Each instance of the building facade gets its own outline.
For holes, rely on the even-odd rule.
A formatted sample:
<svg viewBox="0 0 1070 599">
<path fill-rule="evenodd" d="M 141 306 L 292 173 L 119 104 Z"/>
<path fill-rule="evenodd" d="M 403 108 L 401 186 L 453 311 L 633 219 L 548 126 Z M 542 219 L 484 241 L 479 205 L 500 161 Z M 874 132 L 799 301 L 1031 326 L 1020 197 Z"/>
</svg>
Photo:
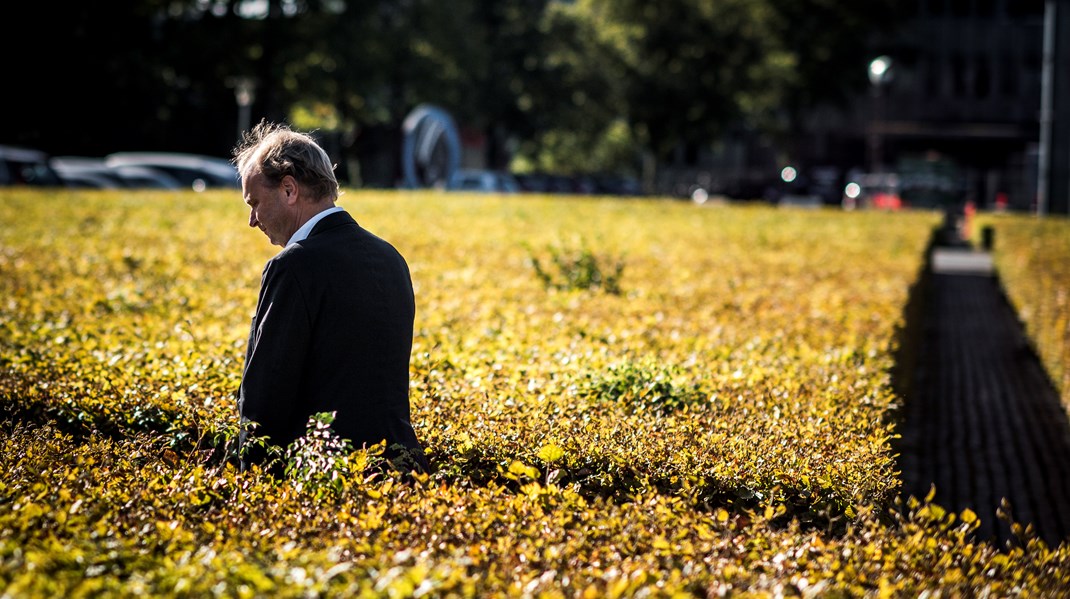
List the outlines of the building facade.
<svg viewBox="0 0 1070 599">
<path fill-rule="evenodd" d="M 1070 2 L 1046 2 L 1042 0 L 910 0 L 902 4 L 904 24 L 891 38 L 875 42 L 873 54 L 890 65 L 886 72 L 871 73 L 872 86 L 847 115 L 814 114 L 808 126 L 809 138 L 802 159 L 811 164 L 832 163 L 848 172 L 892 172 L 898 175 L 904 198 L 916 205 L 940 207 L 969 201 L 982 208 L 1067 213 L 1067 182 L 1070 166 L 1064 133 L 1068 101 L 1064 85 L 1070 77 L 1066 23 L 1070 21 Z M 1049 94 L 1050 120 L 1042 114 L 1045 92 Z M 1048 179 L 1041 178 L 1042 164 L 1049 164 Z M 1045 65 L 1049 67 L 1050 85 L 1045 85 Z M 1055 133 L 1044 140 L 1045 126 Z"/>
<path fill-rule="evenodd" d="M 1070 0 L 902 0 L 899 24 L 895 30 L 858 50 L 870 59 L 870 85 L 844 107 L 824 106 L 809 112 L 791 138 L 775 141 L 756 131 L 744 129 L 730 132 L 693 156 L 681 148 L 676 158 L 659 170 L 656 191 L 683 197 L 696 190 L 738 199 L 777 200 L 787 194 L 800 194 L 827 205 L 846 202 L 844 191 L 852 181 L 892 181 L 907 205 L 926 208 L 954 208 L 970 202 L 978 208 L 1070 215 Z M 795 178 L 789 186 L 779 176 L 787 171 Z"/>
</svg>

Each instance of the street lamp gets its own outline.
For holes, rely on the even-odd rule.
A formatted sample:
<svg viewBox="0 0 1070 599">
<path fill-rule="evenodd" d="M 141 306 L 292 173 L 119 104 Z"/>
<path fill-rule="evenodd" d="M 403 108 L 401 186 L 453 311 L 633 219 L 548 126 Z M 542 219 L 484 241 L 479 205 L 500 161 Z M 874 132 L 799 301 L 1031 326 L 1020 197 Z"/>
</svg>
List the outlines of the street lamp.
<svg viewBox="0 0 1070 599">
<path fill-rule="evenodd" d="M 250 125 L 250 120 L 251 106 L 255 98 L 256 81 L 252 78 L 243 76 L 231 79 L 230 82 L 234 89 L 235 97 L 238 108 L 238 138 L 239 140 Z"/>
<path fill-rule="evenodd" d="M 1045 5 L 1043 39 L 1043 60 L 1041 80 L 1040 133 L 1038 163 L 1038 179 L 1035 210 L 1037 216 L 1044 216 L 1048 211 L 1051 175 L 1051 157 L 1053 126 L 1054 68 L 1056 41 L 1056 4 L 1054 0 L 1046 0 Z"/>
<path fill-rule="evenodd" d="M 872 60 L 869 64 L 868 73 L 870 81 L 874 86 L 878 86 L 882 85 L 891 79 L 892 59 L 886 55 L 882 55 Z"/>
<path fill-rule="evenodd" d="M 874 100 L 873 105 L 873 118 L 870 124 L 870 134 L 869 138 L 870 150 L 870 171 L 880 173 L 883 169 L 883 163 L 881 143 L 878 126 L 883 121 L 883 104 L 882 89 L 892 78 L 892 72 L 893 62 L 891 58 L 885 55 L 881 55 L 871 61 L 868 66 L 868 75 Z"/>
</svg>

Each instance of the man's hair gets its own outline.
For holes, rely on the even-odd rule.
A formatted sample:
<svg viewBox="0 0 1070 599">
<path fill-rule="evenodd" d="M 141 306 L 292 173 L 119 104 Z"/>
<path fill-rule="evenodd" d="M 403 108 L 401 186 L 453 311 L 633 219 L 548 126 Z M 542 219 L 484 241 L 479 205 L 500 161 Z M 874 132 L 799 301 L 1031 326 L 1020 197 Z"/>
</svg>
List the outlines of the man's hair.
<svg viewBox="0 0 1070 599">
<path fill-rule="evenodd" d="M 330 158 L 311 135 L 292 130 L 288 125 L 263 120 L 251 130 L 243 133 L 242 138 L 233 151 L 233 161 L 242 177 L 251 170 L 258 171 L 271 181 L 277 184 L 287 175 L 291 176 L 318 200 L 326 199 L 335 200 L 339 195 L 339 187 Z"/>
</svg>

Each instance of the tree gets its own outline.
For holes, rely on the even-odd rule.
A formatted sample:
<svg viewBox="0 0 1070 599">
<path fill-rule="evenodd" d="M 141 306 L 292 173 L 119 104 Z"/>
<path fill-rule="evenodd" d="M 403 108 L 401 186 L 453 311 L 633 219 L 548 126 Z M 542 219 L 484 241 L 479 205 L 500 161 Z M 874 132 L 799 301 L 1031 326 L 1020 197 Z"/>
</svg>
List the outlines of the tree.
<svg viewBox="0 0 1070 599">
<path fill-rule="evenodd" d="M 529 80 L 519 101 L 522 110 L 529 114 L 533 128 L 520 144 L 518 165 L 524 170 L 537 170 L 568 173 L 607 170 L 620 172 L 637 169 L 638 146 L 645 144 L 646 139 L 637 139 L 627 118 L 628 108 L 625 78 L 626 65 L 616 48 L 608 44 L 597 43 L 599 23 L 583 12 L 582 8 L 558 3 L 550 7 L 537 24 L 543 35 L 543 52 L 535 59 L 540 77 Z"/>
<path fill-rule="evenodd" d="M 458 0 L 448 3 L 437 0 L 133 0 L 121 3 L 85 3 L 54 10 L 52 5 L 21 1 L 9 7 L 9 19 L 21 34 L 3 38 L 11 81 L 26 82 L 6 99 L 10 117 L 0 121 L 0 141 L 41 147 L 52 152 L 96 154 L 123 149 L 156 149 L 228 154 L 237 134 L 236 81 L 249 78 L 257 83 L 251 118 L 288 119 L 319 132 L 341 152 L 359 153 L 366 163 L 396 161 L 398 132 L 402 119 L 415 106 L 426 101 L 441 105 L 488 140 L 488 163 L 503 167 L 517 148 L 530 166 L 555 170 L 633 169 L 639 152 L 666 162 L 680 146 L 695 148 L 712 142 L 734 125 L 789 129 L 813 106 L 845 97 L 863 81 L 865 51 L 870 33 L 886 22 L 891 0 L 859 5 L 842 0 L 666 0 L 654 3 L 631 0 Z M 383 183 L 394 180 L 384 165 Z M 54 51 L 61 59 L 45 60 Z"/>
<path fill-rule="evenodd" d="M 892 0 L 875 0 L 863 3 L 840 0 L 768 0 L 775 15 L 773 32 L 792 56 L 797 75 L 790 83 L 789 92 L 784 99 L 785 106 L 795 120 L 801 113 L 826 103 L 842 106 L 846 105 L 857 91 L 864 89 L 868 84 L 865 73 L 868 62 L 874 57 L 867 52 L 881 41 L 881 36 L 892 31 L 899 22 L 899 14 Z"/>
<path fill-rule="evenodd" d="M 609 131 L 621 132 L 615 121 L 622 117 L 627 125 L 627 139 L 641 144 L 658 160 L 665 161 L 679 145 L 710 144 L 729 124 L 743 120 L 758 122 L 769 120 L 794 77 L 792 54 L 786 52 L 774 34 L 775 14 L 765 2 L 754 0 L 726 0 L 714 3 L 701 0 L 668 0 L 654 4 L 637 0 L 580 0 L 574 4 L 555 7 L 554 31 L 565 36 L 556 41 L 552 60 L 572 81 L 571 110 L 580 117 L 561 117 L 564 123 L 582 123 L 579 135 L 597 143 Z"/>
<path fill-rule="evenodd" d="M 40 147 L 54 153 L 94 152 L 109 147 L 133 136 L 158 110 L 157 104 L 144 102 L 144 98 L 154 98 L 163 84 L 160 73 L 154 71 L 152 58 L 158 50 L 157 24 L 154 20 L 155 7 L 144 2 L 132 7 L 117 3 L 74 3 L 58 11 L 53 3 L 18 2 L 6 7 L 5 21 L 13 32 L 3 36 L 0 42 L 5 60 L 5 79 L 11 83 L 5 93 L 5 117 L 0 120 L 0 136 L 5 142 Z"/>
</svg>

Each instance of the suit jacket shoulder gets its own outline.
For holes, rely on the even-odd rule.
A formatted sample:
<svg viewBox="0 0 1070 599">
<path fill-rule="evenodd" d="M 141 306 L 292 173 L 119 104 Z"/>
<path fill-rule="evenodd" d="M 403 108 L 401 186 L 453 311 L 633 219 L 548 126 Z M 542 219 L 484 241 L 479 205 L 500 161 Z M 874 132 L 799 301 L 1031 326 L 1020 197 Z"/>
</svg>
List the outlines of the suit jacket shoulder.
<svg viewBox="0 0 1070 599">
<path fill-rule="evenodd" d="M 319 412 L 337 412 L 332 428 L 358 446 L 387 441 L 388 448 L 395 443 L 411 448 L 419 447 L 411 426 L 408 401 L 409 371 L 415 301 L 409 270 L 404 258 L 391 244 L 364 229 L 347 213 L 340 212 L 323 217 L 307 238 L 288 247 L 267 263 L 256 324 L 264 328 L 252 332 L 242 392 L 243 414 L 258 422 L 275 443 L 284 445 L 300 435 L 309 415 Z"/>
</svg>

